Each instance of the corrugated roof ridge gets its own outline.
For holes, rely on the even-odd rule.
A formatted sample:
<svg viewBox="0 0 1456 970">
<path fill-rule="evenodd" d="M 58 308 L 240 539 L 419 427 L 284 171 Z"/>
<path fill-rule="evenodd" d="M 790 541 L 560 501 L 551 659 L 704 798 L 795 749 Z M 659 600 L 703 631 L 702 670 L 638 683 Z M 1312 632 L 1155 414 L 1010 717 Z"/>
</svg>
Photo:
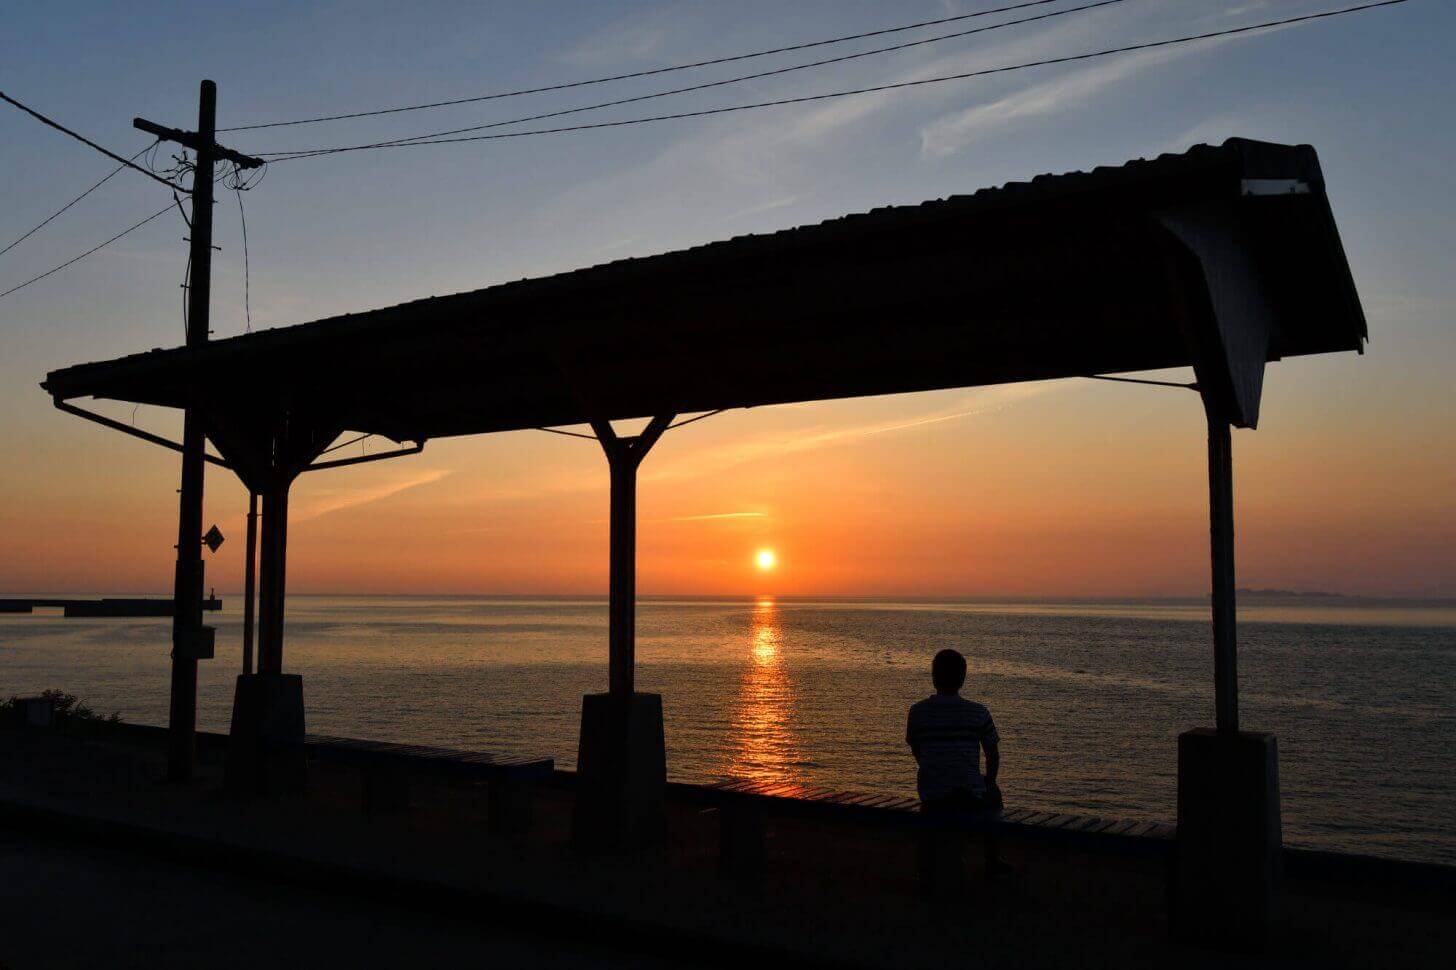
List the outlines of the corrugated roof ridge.
<svg viewBox="0 0 1456 970">
<path fill-rule="evenodd" d="M 1152 159 L 1134 158 L 1117 165 L 1096 166 L 1089 171 L 1042 173 L 1028 180 L 1013 181 L 912 204 L 879 206 L 864 212 L 853 213 L 763 233 L 749 233 L 662 253 L 628 257 L 546 275 L 501 282 L 472 290 L 429 296 L 368 310 L 342 313 L 312 321 L 270 328 L 212 341 L 213 345 L 240 342 L 264 344 L 304 327 L 327 328 L 411 307 L 453 302 L 561 283 L 573 277 L 583 282 L 594 276 L 603 276 L 652 261 L 691 258 L 721 247 L 739 247 L 751 241 L 801 239 L 810 235 L 914 213 L 938 214 L 999 199 L 1023 201 L 1028 192 L 1040 194 L 1052 186 L 1072 192 L 1115 187 L 1106 183 L 1141 174 L 1153 167 L 1173 168 L 1235 151 L 1245 154 L 1244 146 L 1292 147 L 1280 144 L 1231 137 L 1219 145 L 1197 144 L 1182 152 L 1164 152 Z M 126 360 L 170 352 L 162 347 L 96 364 L 114 365 Z M 93 365 L 77 364 L 63 370 L 76 371 Z"/>
</svg>

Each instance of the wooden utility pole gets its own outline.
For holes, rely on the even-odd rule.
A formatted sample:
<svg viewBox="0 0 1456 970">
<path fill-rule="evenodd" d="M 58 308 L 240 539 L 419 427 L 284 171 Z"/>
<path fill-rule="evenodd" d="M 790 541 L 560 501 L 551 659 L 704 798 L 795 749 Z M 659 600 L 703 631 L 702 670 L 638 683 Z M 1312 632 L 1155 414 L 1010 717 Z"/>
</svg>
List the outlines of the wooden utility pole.
<svg viewBox="0 0 1456 970">
<path fill-rule="evenodd" d="M 197 660 L 212 656 L 210 631 L 202 625 L 203 562 L 201 557 L 205 432 L 201 414 L 188 407 L 184 419 L 179 519 L 174 592 L 173 646 L 169 712 L 169 751 L 167 777 L 170 781 L 188 781 L 193 775 L 196 713 Z M 197 348 L 208 342 L 213 218 L 214 165 L 220 158 L 248 169 L 262 166 L 262 161 L 216 145 L 216 84 L 210 80 L 201 81 L 197 132 L 189 132 L 158 125 L 140 118 L 133 119 L 136 128 L 193 150 L 196 157 L 191 191 L 190 268 L 186 346 Z"/>
</svg>

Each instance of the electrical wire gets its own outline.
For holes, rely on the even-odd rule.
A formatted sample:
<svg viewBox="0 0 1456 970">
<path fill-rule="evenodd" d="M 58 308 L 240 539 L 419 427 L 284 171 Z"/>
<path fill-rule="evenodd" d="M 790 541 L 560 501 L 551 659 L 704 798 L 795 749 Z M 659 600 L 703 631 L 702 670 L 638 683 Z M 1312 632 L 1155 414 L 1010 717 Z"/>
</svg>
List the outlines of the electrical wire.
<svg viewBox="0 0 1456 970">
<path fill-rule="evenodd" d="M 190 246 L 184 273 L 184 278 L 180 286 L 182 294 L 182 318 L 184 326 L 183 338 L 185 343 L 189 333 L 190 324 L 189 319 L 189 303 L 190 273 L 192 261 Z"/>
<path fill-rule="evenodd" d="M 428 103 L 218 129 L 219 133 L 311 124 L 431 109 L 569 89 L 723 64 L 778 54 L 787 53 L 997 14 L 1053 3 L 1060 0 L 1030 0 L 996 8 L 860 33 L 765 50 L 604 77 Z"/>
<path fill-rule="evenodd" d="M 587 434 L 549 427 L 538 427 L 537 430 L 559 435 L 596 441 L 601 440 L 595 435 Z"/>
<path fill-rule="evenodd" d="M 908 42 L 775 69 L 603 102 L 530 115 L 516 118 L 403 138 L 389 139 L 355 147 L 384 147 L 416 141 L 439 138 L 625 105 L 765 78 L 902 50 L 1080 12 L 1124 2 L 1126 0 L 1097 0 L 1079 6 L 1056 10 L 1028 17 Z M 302 149 L 288 152 L 264 152 L 259 155 L 298 155 L 311 154 L 328 149 Z"/>
<path fill-rule="evenodd" d="M 122 164 L 74 198 L 24 234 L 0 251 L 1 256 L 13 249 L 100 187 L 124 169 L 126 165 Z M 154 142 L 131 157 L 132 162 L 153 148 L 161 141 Z"/>
<path fill-rule="evenodd" d="M 327 448 L 323 451 L 319 453 L 319 457 L 342 449 L 351 445 L 359 443 L 370 437 L 375 433 L 363 433 L 354 438 Z"/>
<path fill-rule="evenodd" d="M 1200 389 L 1197 383 L 1184 383 L 1145 379 L 1132 378 L 1104 375 L 1084 375 L 1086 379 L 1174 388 L 1196 390 Z"/>
<path fill-rule="evenodd" d="M 686 419 L 672 423 L 665 430 L 671 430 L 685 426 L 717 415 L 723 413 L 725 409 L 720 408 Z"/>
<path fill-rule="evenodd" d="M 181 187 L 143 167 L 105 148 L 33 109 L 0 91 L 0 99 L 10 104 L 49 126 L 75 139 L 120 163 L 175 190 Z"/>
<path fill-rule="evenodd" d="M 170 201 L 165 207 L 94 247 L 44 273 L 30 279 L 0 293 L 0 299 L 13 293 L 64 269 L 107 246 L 165 214 L 173 209 L 173 205 Z"/>
<path fill-rule="evenodd" d="M 665 431 L 676 429 L 723 413 L 726 409 L 720 408 L 686 419 L 669 424 Z M 596 441 L 601 440 L 597 435 L 568 431 L 563 429 L 550 427 L 538 427 L 537 430 L 564 436 Z"/>
<path fill-rule="evenodd" d="M 246 332 L 251 334 L 250 289 L 250 266 L 246 219 L 243 202 L 243 188 L 234 188 L 235 194 L 239 206 L 242 235 L 245 275 L 244 273 L 245 285 L 245 308 Z"/>
<path fill-rule="evenodd" d="M 231 167 L 220 180 L 224 187 L 234 191 L 239 206 L 244 262 L 244 283 L 245 333 L 251 333 L 250 285 L 250 251 L 245 210 L 243 200 L 243 193 L 255 188 L 266 175 L 267 165 L 260 166 L 256 174 L 251 177 L 245 175 L 242 166 L 236 162 L 232 162 Z"/>
<path fill-rule="evenodd" d="M 1374 2 L 1333 10 L 1258 23 L 1235 28 L 1190 35 L 950 75 L 724 107 L 562 127 L 416 141 L 402 141 L 356 146 L 346 146 L 294 154 L 274 153 L 271 160 L 277 162 L 376 148 L 411 147 L 504 139 L 637 125 L 663 121 L 710 116 L 754 109 L 805 103 L 878 92 L 903 89 L 1080 61 L 1249 33 L 1254 31 L 1302 23 L 1405 3 L 1409 0 L 1380 0 Z"/>
</svg>

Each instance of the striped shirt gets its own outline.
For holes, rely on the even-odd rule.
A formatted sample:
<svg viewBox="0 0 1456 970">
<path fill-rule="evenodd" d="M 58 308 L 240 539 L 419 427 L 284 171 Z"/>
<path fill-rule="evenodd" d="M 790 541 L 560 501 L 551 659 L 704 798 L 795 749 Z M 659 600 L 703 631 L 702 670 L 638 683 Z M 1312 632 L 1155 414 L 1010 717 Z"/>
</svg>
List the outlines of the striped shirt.
<svg viewBox="0 0 1456 970">
<path fill-rule="evenodd" d="M 906 737 L 914 752 L 919 766 L 917 784 L 921 800 L 942 796 L 958 789 L 983 794 L 987 787 L 980 769 L 980 753 L 983 745 L 999 743 L 999 736 L 990 712 L 984 705 L 955 695 L 937 693 L 913 705 L 909 712 Z"/>
</svg>

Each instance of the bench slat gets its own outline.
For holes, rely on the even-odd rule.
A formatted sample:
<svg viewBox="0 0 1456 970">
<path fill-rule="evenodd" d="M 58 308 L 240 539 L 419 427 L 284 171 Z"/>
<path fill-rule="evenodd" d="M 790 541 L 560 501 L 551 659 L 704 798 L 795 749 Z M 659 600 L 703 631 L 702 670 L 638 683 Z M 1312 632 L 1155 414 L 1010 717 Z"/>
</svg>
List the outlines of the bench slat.
<svg viewBox="0 0 1456 970">
<path fill-rule="evenodd" d="M 1106 825 L 1106 820 L 1097 817 L 1079 816 L 1074 822 L 1062 827 L 1067 831 L 1074 831 L 1088 833 L 1097 831 Z"/>
</svg>

